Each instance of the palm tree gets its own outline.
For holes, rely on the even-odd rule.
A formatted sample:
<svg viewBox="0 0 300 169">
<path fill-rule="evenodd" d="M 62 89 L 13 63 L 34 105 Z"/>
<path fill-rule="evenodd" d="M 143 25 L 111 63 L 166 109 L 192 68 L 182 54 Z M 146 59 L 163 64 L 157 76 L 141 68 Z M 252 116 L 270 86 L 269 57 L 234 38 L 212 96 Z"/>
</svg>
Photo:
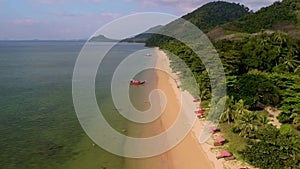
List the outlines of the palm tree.
<svg viewBox="0 0 300 169">
<path fill-rule="evenodd" d="M 295 71 L 299 66 L 300 64 L 300 60 L 297 59 L 297 56 L 288 54 L 288 55 L 284 57 L 284 60 L 283 65 L 285 65 L 287 70 L 290 71 L 292 70 L 294 73 Z"/>
<path fill-rule="evenodd" d="M 300 74 L 300 64 L 294 71 L 295 75 L 296 74 L 299 72 Z"/>
<path fill-rule="evenodd" d="M 235 114 L 234 105 L 234 97 L 232 96 L 228 97 L 230 96 L 226 96 L 226 102 L 224 111 L 222 115 L 221 116 L 221 121 L 225 122 L 226 120 L 228 123 L 228 124 L 234 121 L 236 116 Z"/>
<path fill-rule="evenodd" d="M 300 124 L 300 111 L 299 113 L 297 109 L 293 109 L 292 112 L 291 116 L 289 117 L 294 120 L 293 121 L 292 123 L 295 125 Z"/>
<path fill-rule="evenodd" d="M 256 113 L 246 110 L 243 115 L 240 116 L 236 122 L 234 127 L 240 131 L 239 135 L 243 137 L 254 137 L 254 130 L 255 132 L 258 128 L 257 120 L 258 118 Z"/>
<path fill-rule="evenodd" d="M 285 43 L 287 43 L 287 35 L 285 33 L 281 32 L 275 32 L 273 36 L 275 42 L 279 44 L 281 46 Z"/>
<path fill-rule="evenodd" d="M 203 82 L 202 84 L 201 81 L 199 85 L 198 88 L 199 86 L 199 91 L 200 93 L 199 94 L 200 98 L 205 100 L 209 94 L 209 89 L 207 88 L 205 83 Z"/>
<path fill-rule="evenodd" d="M 259 114 L 257 118 L 257 124 L 261 126 L 263 126 L 267 124 L 268 124 L 269 120 L 270 121 L 266 115 L 260 114 Z"/>
<path fill-rule="evenodd" d="M 226 120 L 229 123 L 233 122 L 239 118 L 242 115 L 246 112 L 248 111 L 249 106 L 245 105 L 244 100 L 241 99 L 237 102 L 234 101 L 234 97 L 233 96 L 227 97 L 229 96 L 226 96 L 226 100 L 225 109 L 222 115 L 221 116 L 221 121 L 225 122 Z"/>
<path fill-rule="evenodd" d="M 249 107 L 250 106 L 245 105 L 245 104 L 244 100 L 240 99 L 237 103 L 235 103 L 234 107 L 236 114 L 235 112 L 236 118 L 237 118 L 245 113 Z"/>
</svg>

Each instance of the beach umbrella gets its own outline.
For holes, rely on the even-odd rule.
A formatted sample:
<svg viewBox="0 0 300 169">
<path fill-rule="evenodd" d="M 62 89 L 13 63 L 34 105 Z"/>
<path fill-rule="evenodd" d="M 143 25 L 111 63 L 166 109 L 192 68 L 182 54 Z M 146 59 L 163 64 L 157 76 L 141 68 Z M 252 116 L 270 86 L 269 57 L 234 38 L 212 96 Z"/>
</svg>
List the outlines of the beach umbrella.
<svg viewBox="0 0 300 169">
<path fill-rule="evenodd" d="M 211 129 L 212 131 L 216 131 L 218 129 L 214 126 L 212 126 Z"/>
<path fill-rule="evenodd" d="M 233 155 L 228 151 L 224 150 L 223 150 L 222 149 L 221 154 L 223 157 L 228 157 Z"/>
<path fill-rule="evenodd" d="M 199 110 L 197 113 L 200 115 L 204 115 L 205 112 L 203 110 Z"/>
<path fill-rule="evenodd" d="M 215 140 L 219 143 L 221 143 L 225 141 L 225 139 L 224 138 L 220 137 Z"/>
<path fill-rule="evenodd" d="M 194 102 L 198 102 L 199 100 L 200 99 L 196 96 L 194 96 Z"/>
</svg>

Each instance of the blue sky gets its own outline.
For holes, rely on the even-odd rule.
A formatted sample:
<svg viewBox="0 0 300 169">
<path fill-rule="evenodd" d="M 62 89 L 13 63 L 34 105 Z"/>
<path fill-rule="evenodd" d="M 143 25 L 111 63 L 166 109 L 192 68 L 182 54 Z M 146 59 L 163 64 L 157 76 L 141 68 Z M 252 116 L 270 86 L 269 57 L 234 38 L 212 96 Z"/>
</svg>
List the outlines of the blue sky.
<svg viewBox="0 0 300 169">
<path fill-rule="evenodd" d="M 172 14 L 177 16 L 181 16 L 189 12 L 190 12 L 204 4 L 210 2 L 209 0 L 0 0 L 0 39 L 4 40 L 23 39 L 77 39 L 88 38 L 97 30 L 104 25 L 114 20 L 123 16 L 140 12 L 160 12 Z M 254 10 L 257 10 L 262 7 L 272 4 L 276 0 L 225 0 L 227 1 L 239 3 L 243 4 Z"/>
</svg>

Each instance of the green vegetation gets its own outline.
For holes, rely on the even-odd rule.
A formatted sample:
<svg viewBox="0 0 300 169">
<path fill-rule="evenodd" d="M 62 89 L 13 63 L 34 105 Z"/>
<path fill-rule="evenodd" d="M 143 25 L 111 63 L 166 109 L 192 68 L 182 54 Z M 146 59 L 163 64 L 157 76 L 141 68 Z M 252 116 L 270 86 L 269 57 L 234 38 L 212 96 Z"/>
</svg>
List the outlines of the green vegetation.
<svg viewBox="0 0 300 169">
<path fill-rule="evenodd" d="M 230 22 L 236 19 L 246 15 L 249 13 L 249 8 L 239 4 L 219 1 L 215 2 L 211 2 L 204 5 L 198 9 L 182 17 L 184 19 L 189 21 L 198 27 L 204 32 L 207 32 L 212 29 L 218 25 L 219 25 Z"/>
<path fill-rule="evenodd" d="M 284 28 L 288 27 L 292 24 L 298 24 L 296 13 L 299 15 L 299 2 L 295 0 L 285 0 L 276 3 L 255 13 L 251 13 L 230 23 L 226 23 L 222 26 L 227 30 L 223 34 L 235 33 L 240 31 L 245 33 L 237 39 L 212 40 L 223 64 L 226 77 L 227 92 L 225 110 L 221 117 L 221 123 L 220 125 L 223 136 L 229 140 L 228 149 L 234 153 L 238 158 L 262 169 L 275 168 L 300 168 L 300 100 L 300 57 L 299 53 L 300 45 L 300 40 L 290 35 Z M 211 98 L 211 92 L 210 79 L 203 63 L 196 55 L 199 51 L 193 51 L 184 44 L 177 40 L 159 35 L 155 35 L 147 41 L 147 45 L 152 46 L 158 46 L 182 59 L 192 72 L 199 85 L 200 94 L 199 95 L 206 107 Z M 206 31 L 212 28 L 211 24 L 206 24 L 203 22 L 195 22 L 205 18 L 195 14 L 208 7 L 202 7 L 195 12 L 193 12 L 184 17 Z M 282 125 L 279 129 L 269 123 L 272 115 L 263 110 L 267 106 L 275 107 L 282 111 L 277 118 Z M 182 67 L 174 57 L 170 57 L 173 70 L 180 71 Z M 217 9 L 219 3 L 224 5 L 223 2 L 216 2 L 211 4 L 210 9 Z M 270 32 L 260 31 L 263 29 L 274 29 L 275 31 Z M 203 50 L 202 44 L 193 44 L 200 49 Z M 222 11 L 217 19 L 225 19 L 227 15 L 222 18 Z M 215 18 L 211 20 L 217 24 L 222 24 L 219 22 L 215 22 Z M 204 25 L 196 23 L 204 23 Z M 239 139 L 239 143 L 235 142 Z"/>
<path fill-rule="evenodd" d="M 208 32 L 217 26 L 232 21 L 248 14 L 249 14 L 249 8 L 245 7 L 245 6 L 234 3 L 222 2 L 223 1 L 218 1 L 216 2 L 211 2 L 184 16 L 182 18 L 190 22 L 200 28 L 200 30 L 206 33 Z M 172 41 L 172 38 L 168 37 L 162 35 L 154 34 L 151 38 L 146 41 L 146 45 L 149 46 L 160 46 L 160 44 L 163 44 L 169 41 Z M 170 29 L 172 30 L 178 20 L 175 21 L 170 23 L 165 26 L 166 30 Z M 182 30 L 178 30 L 177 34 L 180 34 Z M 190 35 L 193 36 L 195 35 Z"/>
<path fill-rule="evenodd" d="M 132 37 L 121 40 L 121 42 L 137 43 L 145 43 L 148 39 L 152 37 L 152 35 L 160 30 L 163 26 L 159 25 L 154 27 L 153 27 L 142 33 L 134 36 L 135 37 Z"/>
<path fill-rule="evenodd" d="M 233 123 L 222 123 L 218 126 L 222 129 L 222 135 L 225 139 L 226 137 L 226 149 L 233 153 L 237 158 L 238 159 L 242 159 L 242 157 L 240 153 L 239 152 L 245 149 L 247 145 L 247 138 L 241 137 L 239 137 L 237 133 L 232 132 L 233 127 Z"/>
<path fill-rule="evenodd" d="M 272 5 L 268 7 L 260 9 L 260 10 L 255 13 L 252 13 L 234 21 L 223 26 L 224 29 L 229 30 L 242 32 L 253 33 L 259 32 L 259 31 L 268 29 L 275 30 L 280 30 L 289 31 L 296 28 L 296 27 L 299 23 L 297 13 L 300 9 L 299 1 L 297 0 L 284 0 L 281 2 L 276 2 Z"/>
<path fill-rule="evenodd" d="M 299 168 L 300 154 L 299 156 L 300 146 L 300 139 L 299 135 L 294 133 L 292 129 L 286 126 L 282 126 L 280 130 L 275 127 L 268 124 L 266 127 L 259 130 L 256 135 L 258 140 L 249 140 L 248 143 L 247 148 L 241 151 L 240 152 L 246 161 L 253 165 L 258 166 L 263 169 L 276 168 L 282 168 L 286 169 L 293 168 Z"/>
</svg>

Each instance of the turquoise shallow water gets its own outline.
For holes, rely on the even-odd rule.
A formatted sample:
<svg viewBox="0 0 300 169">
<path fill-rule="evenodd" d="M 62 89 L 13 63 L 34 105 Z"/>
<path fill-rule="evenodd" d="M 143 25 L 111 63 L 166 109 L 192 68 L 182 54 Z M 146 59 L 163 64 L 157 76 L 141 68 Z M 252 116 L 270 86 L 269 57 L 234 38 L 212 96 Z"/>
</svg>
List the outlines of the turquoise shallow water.
<svg viewBox="0 0 300 169">
<path fill-rule="evenodd" d="M 121 169 L 125 159 L 111 154 L 98 147 L 91 146 L 92 142 L 83 131 L 78 121 L 73 107 L 72 96 L 72 78 L 73 68 L 77 57 L 84 43 L 76 41 L 63 42 L 57 41 L 45 41 L 41 42 L 31 41 L 13 41 L 9 42 L 3 40 L 0 44 L 0 136 L 0 168 L 10 169 L 21 168 L 39 169 L 41 168 L 48 169 L 63 168 L 82 169 L 80 168 L 91 169 L 101 168 L 114 169 Z M 128 126 L 128 121 L 122 119 L 118 113 L 114 108 L 109 93 L 109 75 L 121 59 L 136 50 L 145 49 L 143 44 L 120 44 L 111 51 L 108 58 L 100 68 L 107 72 L 103 75 L 99 74 L 96 79 L 96 93 L 99 105 L 104 111 L 104 115 L 114 128 L 120 131 Z M 137 76 L 143 77 L 148 75 L 142 74 Z"/>
</svg>

